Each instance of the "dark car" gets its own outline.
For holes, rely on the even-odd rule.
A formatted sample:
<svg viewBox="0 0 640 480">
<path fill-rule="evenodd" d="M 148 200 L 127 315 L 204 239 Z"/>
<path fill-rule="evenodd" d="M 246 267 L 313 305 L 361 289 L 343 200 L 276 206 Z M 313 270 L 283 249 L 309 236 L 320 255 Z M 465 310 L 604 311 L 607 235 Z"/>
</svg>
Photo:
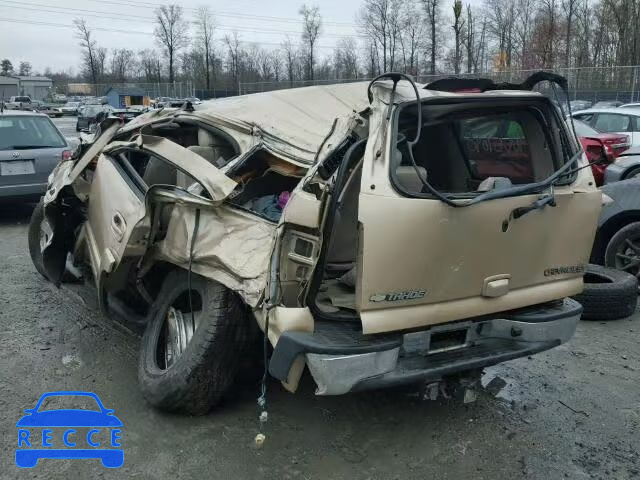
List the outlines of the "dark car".
<svg viewBox="0 0 640 480">
<path fill-rule="evenodd" d="M 106 118 L 106 117 L 111 109 L 108 106 L 95 104 L 88 105 L 85 105 L 78 110 L 78 114 L 76 126 L 76 131 L 87 131 L 92 124 L 98 123 L 102 119 L 98 117 Z"/>
<path fill-rule="evenodd" d="M 605 197 L 605 204 L 600 215 L 595 239 L 591 255 L 591 262 L 625 271 L 640 277 L 640 178 L 634 178 L 604 185 L 601 189 Z"/>
<path fill-rule="evenodd" d="M 62 160 L 71 158 L 72 151 L 65 138 L 52 122 L 47 115 L 41 113 L 11 110 L 0 113 L 0 198 L 38 198 L 45 192 L 49 175 L 55 166 Z"/>
</svg>

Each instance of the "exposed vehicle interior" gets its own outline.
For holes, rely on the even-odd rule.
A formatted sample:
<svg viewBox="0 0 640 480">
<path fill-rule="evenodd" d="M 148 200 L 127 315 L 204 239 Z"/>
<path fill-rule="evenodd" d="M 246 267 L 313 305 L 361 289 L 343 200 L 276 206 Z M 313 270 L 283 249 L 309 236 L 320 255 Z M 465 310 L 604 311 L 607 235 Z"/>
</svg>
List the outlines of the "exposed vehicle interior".
<svg viewBox="0 0 640 480">
<path fill-rule="evenodd" d="M 408 151 L 407 138 L 415 138 L 416 118 L 415 109 L 404 108 L 398 117 L 396 145 L 392 152 L 390 178 L 399 194 L 432 200 L 418 174 L 439 191 L 464 198 L 488 191 L 541 181 L 547 178 L 563 165 L 568 157 L 566 150 L 572 151 L 560 128 L 552 129 L 556 138 L 550 138 L 546 124 L 556 122 L 544 105 L 537 106 L 530 103 L 497 108 L 494 101 L 492 108 L 480 107 L 469 110 L 459 110 L 449 105 L 423 106 L 423 128 L 419 139 L 413 150 L 416 166 L 412 162 Z M 358 161 L 349 172 L 340 193 L 324 267 L 323 277 L 316 296 L 316 306 L 327 314 L 340 313 L 356 315 L 356 262 L 358 251 L 358 207 L 362 162 Z"/>
<path fill-rule="evenodd" d="M 271 221 L 278 221 L 287 202 L 290 194 L 306 173 L 306 168 L 298 166 L 278 158 L 266 150 L 258 150 L 226 174 L 239 184 L 230 197 L 229 202 L 236 206 L 253 212 Z"/>
<path fill-rule="evenodd" d="M 561 139 L 547 138 L 545 124 L 549 122 L 543 110 L 530 106 L 483 109 L 447 112 L 445 108 L 435 114 L 425 109 L 425 121 L 420 138 L 412 151 L 421 176 L 442 193 L 461 194 L 483 192 L 493 188 L 502 188 L 541 181 L 547 178 L 561 166 L 565 157 L 561 147 L 567 143 Z M 392 158 L 391 180 L 399 192 L 411 196 L 428 196 L 409 155 L 406 139 L 415 137 L 415 115 L 408 109 L 400 115 L 396 146 Z"/>
</svg>

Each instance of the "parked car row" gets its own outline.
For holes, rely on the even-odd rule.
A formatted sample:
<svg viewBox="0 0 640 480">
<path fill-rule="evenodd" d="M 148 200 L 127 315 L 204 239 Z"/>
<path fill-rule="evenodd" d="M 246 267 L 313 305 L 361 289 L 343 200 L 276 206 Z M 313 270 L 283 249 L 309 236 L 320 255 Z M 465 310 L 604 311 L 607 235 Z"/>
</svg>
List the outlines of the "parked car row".
<svg viewBox="0 0 640 480">
<path fill-rule="evenodd" d="M 640 108 L 630 106 L 615 108 L 593 108 L 572 113 L 576 127 L 576 132 L 581 138 L 595 140 L 600 139 L 602 144 L 601 148 L 581 141 L 591 163 L 597 160 L 600 154 L 603 161 L 592 164 L 592 168 L 596 182 L 600 185 L 629 178 L 640 174 L 640 149 L 635 147 L 640 147 Z"/>
<path fill-rule="evenodd" d="M 193 105 L 198 105 L 202 103 L 200 99 L 196 97 L 177 98 L 167 97 L 158 97 L 155 99 L 151 100 L 151 108 L 178 108 L 182 107 L 185 103 L 189 102 Z"/>
</svg>

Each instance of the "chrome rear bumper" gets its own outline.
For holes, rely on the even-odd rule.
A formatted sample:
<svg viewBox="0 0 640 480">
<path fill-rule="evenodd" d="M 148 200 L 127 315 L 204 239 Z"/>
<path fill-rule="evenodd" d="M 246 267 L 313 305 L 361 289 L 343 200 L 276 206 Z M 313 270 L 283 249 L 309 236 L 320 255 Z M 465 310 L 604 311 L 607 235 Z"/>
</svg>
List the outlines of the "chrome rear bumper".
<svg viewBox="0 0 640 480">
<path fill-rule="evenodd" d="M 582 311 L 581 305 L 572 300 L 566 299 L 551 306 L 525 309 L 507 318 L 477 319 L 435 326 L 428 330 L 403 334 L 381 336 L 363 336 L 354 340 L 350 349 L 343 337 L 333 332 L 325 338 L 322 333 L 304 334 L 317 341 L 309 340 L 302 335 L 293 335 L 282 344 L 282 338 L 291 332 L 284 333 L 276 346 L 270 367 L 271 373 L 278 378 L 284 369 L 281 361 L 285 354 L 294 355 L 304 354 L 310 371 L 318 387 L 317 395 L 338 395 L 352 391 L 426 381 L 436 381 L 445 376 L 468 370 L 476 369 L 550 349 L 569 340 L 574 333 Z M 367 342 L 374 339 L 366 337 L 374 337 L 376 341 L 367 347 Z M 288 352 L 278 352 L 278 346 L 283 350 L 294 349 Z"/>
</svg>

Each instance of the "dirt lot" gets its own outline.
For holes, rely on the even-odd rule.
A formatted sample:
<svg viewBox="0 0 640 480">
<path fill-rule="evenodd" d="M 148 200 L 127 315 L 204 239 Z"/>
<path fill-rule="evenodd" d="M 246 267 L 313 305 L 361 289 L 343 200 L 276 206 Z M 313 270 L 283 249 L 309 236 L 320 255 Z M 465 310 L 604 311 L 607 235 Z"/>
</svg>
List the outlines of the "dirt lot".
<svg viewBox="0 0 640 480">
<path fill-rule="evenodd" d="M 136 387 L 138 335 L 99 315 L 87 288 L 65 286 L 59 292 L 34 271 L 27 252 L 26 227 L 30 213 L 29 206 L 0 205 L 0 323 L 0 419 L 2 424 L 0 478 L 132 478 L 417 479 L 498 479 L 529 478 L 533 479 L 584 478 L 623 479 L 640 477 L 640 319 L 636 318 L 607 323 L 582 322 L 573 341 L 552 351 L 487 369 L 483 381 L 488 386 L 473 405 L 451 400 L 422 401 L 415 391 L 370 392 L 340 397 L 314 397 L 312 382 L 307 379 L 298 395 L 289 395 L 274 381 L 269 386 L 270 417 L 264 449 L 256 450 L 252 445 L 257 430 L 256 383 L 246 379 L 226 405 L 205 417 L 195 418 L 158 413 L 147 406 Z M 93 390 L 123 422 L 124 467 L 107 471 L 98 460 L 41 460 L 33 470 L 19 470 L 13 462 L 18 430 L 14 426 L 25 408 L 32 408 L 42 393 L 51 390 Z M 494 387 L 504 381 L 506 385 L 498 395 Z"/>
</svg>

